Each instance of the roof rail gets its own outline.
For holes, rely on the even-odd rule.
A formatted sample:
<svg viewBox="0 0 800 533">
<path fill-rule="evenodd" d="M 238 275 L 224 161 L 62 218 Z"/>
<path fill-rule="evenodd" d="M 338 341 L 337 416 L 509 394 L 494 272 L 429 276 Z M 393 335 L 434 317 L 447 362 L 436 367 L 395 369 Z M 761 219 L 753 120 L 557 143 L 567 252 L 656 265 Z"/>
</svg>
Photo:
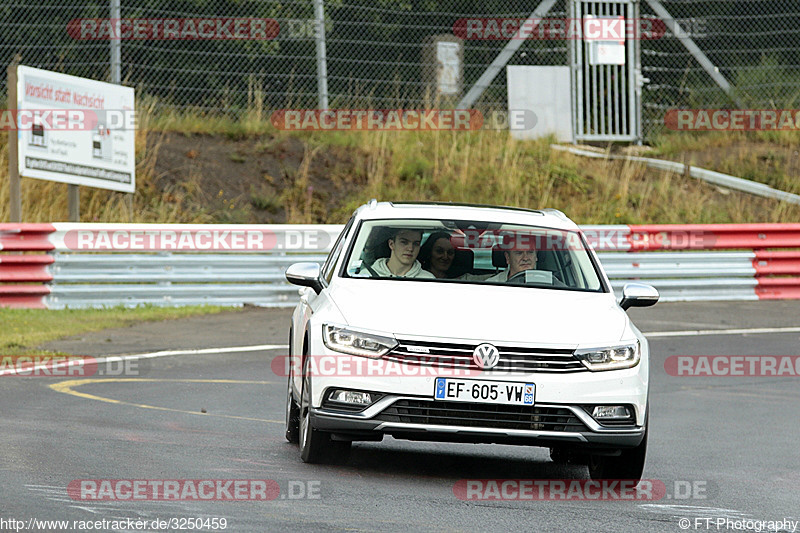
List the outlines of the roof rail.
<svg viewBox="0 0 800 533">
<path fill-rule="evenodd" d="M 555 216 L 563 220 L 569 220 L 569 218 L 561 211 L 557 209 L 553 208 L 545 208 L 540 210 L 541 212 Z"/>
<path fill-rule="evenodd" d="M 393 202 L 388 202 L 392 205 L 419 205 L 424 206 L 428 205 L 443 206 L 466 207 L 513 210 L 539 214 L 544 214 L 544 210 L 540 210 L 513 206 L 502 206 L 486 204 L 451 202 L 425 201 L 397 201 Z"/>
</svg>

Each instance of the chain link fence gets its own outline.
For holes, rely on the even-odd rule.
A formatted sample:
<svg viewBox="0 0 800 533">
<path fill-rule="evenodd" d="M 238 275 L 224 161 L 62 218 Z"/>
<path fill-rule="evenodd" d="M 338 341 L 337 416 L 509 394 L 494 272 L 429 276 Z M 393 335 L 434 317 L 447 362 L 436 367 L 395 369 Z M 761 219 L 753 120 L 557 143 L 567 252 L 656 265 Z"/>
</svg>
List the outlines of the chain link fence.
<svg viewBox="0 0 800 533">
<path fill-rule="evenodd" d="M 646 136 L 660 131 L 665 111 L 670 108 L 729 108 L 733 106 L 749 109 L 792 109 L 798 107 L 800 96 L 800 2 L 785 0 L 769 1 L 745 0 L 668 0 L 661 2 L 684 31 L 708 58 L 715 68 L 731 85 L 731 96 L 727 95 L 671 32 L 661 39 L 642 41 L 642 71 L 649 81 L 644 87 L 643 100 L 644 129 Z M 656 16 L 649 2 L 643 1 L 642 13 Z"/>
<path fill-rule="evenodd" d="M 120 0 L 120 18 L 159 21 L 245 18 L 275 21 L 280 30 L 263 38 L 226 38 L 226 30 L 214 30 L 210 38 L 169 38 L 165 35 L 118 39 L 121 55 L 121 81 L 162 109 L 197 110 L 237 116 L 251 108 L 317 108 L 319 101 L 315 0 Z M 541 2 L 525 0 L 318 0 L 324 12 L 329 107 L 416 108 L 433 105 L 456 105 L 508 43 L 505 39 L 461 40 L 453 36 L 460 21 L 473 18 L 526 19 Z M 641 42 L 642 75 L 649 80 L 643 88 L 643 120 L 645 139 L 662 130 L 664 111 L 677 107 L 795 108 L 800 94 L 800 3 L 791 1 L 735 0 L 664 0 L 660 2 L 732 87 L 728 95 L 671 31 L 660 38 Z M 81 20 L 110 18 L 109 0 L 87 3 L 60 0 L 8 1 L 0 6 L 0 63 L 7 66 L 18 53 L 23 64 L 100 80 L 111 81 L 110 40 L 102 35 L 102 24 L 81 37 Z M 507 65 L 568 65 L 568 45 L 566 40 L 533 38 L 525 40 L 512 55 Z M 453 94 L 442 103 L 433 82 L 439 64 L 431 43 L 438 38 L 450 39 L 460 45 L 458 56 L 462 66 Z M 477 107 L 503 109 L 507 106 L 505 69 L 501 69 L 475 102 Z M 568 18 L 569 0 L 556 0 L 544 17 Z M 660 18 L 649 0 L 641 1 L 642 18 Z M 5 96 L 5 76 L 0 89 Z"/>
</svg>

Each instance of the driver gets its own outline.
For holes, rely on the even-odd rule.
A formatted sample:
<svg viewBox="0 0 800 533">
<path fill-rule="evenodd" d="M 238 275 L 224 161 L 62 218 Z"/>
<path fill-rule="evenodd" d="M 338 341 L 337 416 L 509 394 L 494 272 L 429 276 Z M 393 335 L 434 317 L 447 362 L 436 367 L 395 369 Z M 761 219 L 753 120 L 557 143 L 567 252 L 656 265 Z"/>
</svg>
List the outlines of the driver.
<svg viewBox="0 0 800 533">
<path fill-rule="evenodd" d="M 506 282 L 520 272 L 527 270 L 535 269 L 537 262 L 537 255 L 534 240 L 533 238 L 516 238 L 512 235 L 504 235 L 503 242 L 504 253 L 508 268 L 486 279 L 487 282 Z"/>
<path fill-rule="evenodd" d="M 399 229 L 388 240 L 388 245 L 391 251 L 390 258 L 380 258 L 374 262 L 369 270 L 371 274 L 384 277 L 431 278 L 436 278 L 433 274 L 423 269 L 420 263 L 417 259 L 423 234 L 421 230 L 409 229 Z"/>
</svg>

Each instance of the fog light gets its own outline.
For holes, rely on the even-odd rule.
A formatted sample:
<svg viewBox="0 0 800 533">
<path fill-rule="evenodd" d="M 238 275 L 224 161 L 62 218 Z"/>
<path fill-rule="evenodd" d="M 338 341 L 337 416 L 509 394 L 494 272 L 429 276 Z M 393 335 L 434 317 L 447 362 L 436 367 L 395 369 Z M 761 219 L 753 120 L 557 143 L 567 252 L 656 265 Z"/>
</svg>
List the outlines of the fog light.
<svg viewBox="0 0 800 533">
<path fill-rule="evenodd" d="M 329 400 L 335 402 L 359 405 L 368 405 L 372 403 L 372 398 L 371 393 L 345 390 L 336 390 L 330 395 Z"/>
<path fill-rule="evenodd" d="M 597 420 L 622 420 L 632 418 L 628 407 L 624 406 L 595 406 L 592 413 L 593 418 Z"/>
</svg>

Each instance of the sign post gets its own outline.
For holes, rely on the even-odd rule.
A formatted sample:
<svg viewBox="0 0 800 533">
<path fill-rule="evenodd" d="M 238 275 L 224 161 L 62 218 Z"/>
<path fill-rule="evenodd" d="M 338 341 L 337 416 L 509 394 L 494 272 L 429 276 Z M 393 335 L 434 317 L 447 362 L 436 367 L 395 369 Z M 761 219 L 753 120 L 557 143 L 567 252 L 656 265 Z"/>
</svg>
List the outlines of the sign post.
<svg viewBox="0 0 800 533">
<path fill-rule="evenodd" d="M 68 184 L 68 217 L 70 222 L 80 222 L 80 191 L 78 185 Z"/>
</svg>

